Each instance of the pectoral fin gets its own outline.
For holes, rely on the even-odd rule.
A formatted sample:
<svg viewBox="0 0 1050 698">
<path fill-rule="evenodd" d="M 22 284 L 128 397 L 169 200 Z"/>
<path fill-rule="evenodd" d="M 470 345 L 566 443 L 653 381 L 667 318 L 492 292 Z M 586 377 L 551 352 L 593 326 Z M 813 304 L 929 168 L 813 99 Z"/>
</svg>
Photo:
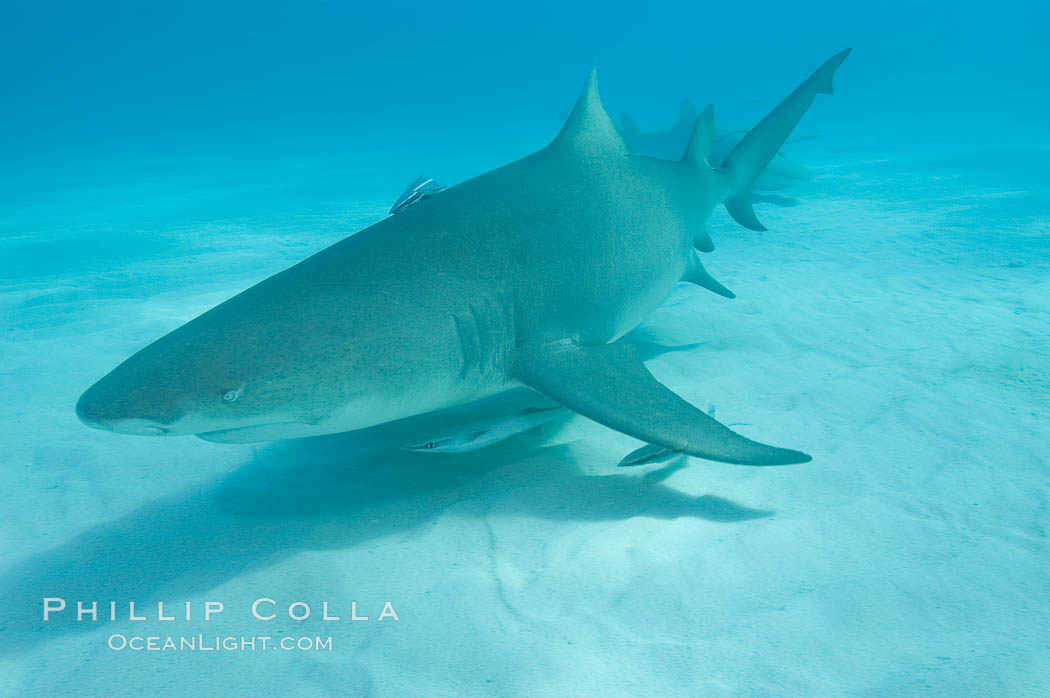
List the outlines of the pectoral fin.
<svg viewBox="0 0 1050 698">
<path fill-rule="evenodd" d="M 633 348 L 624 344 L 585 346 L 566 341 L 541 346 L 523 347 L 518 369 L 518 378 L 526 385 L 573 410 L 606 426 L 656 446 L 711 460 L 749 465 L 779 465 L 807 462 L 811 457 L 803 453 L 760 444 L 737 434 L 687 402 L 660 383 L 649 373 Z"/>
</svg>

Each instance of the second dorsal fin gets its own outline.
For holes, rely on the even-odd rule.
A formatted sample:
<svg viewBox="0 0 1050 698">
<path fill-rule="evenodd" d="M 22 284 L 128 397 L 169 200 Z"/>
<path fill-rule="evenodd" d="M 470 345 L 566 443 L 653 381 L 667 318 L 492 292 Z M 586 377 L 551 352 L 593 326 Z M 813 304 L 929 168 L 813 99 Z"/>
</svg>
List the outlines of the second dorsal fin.
<svg viewBox="0 0 1050 698">
<path fill-rule="evenodd" d="M 702 166 L 712 168 L 716 166 L 714 156 L 714 122 L 713 105 L 708 104 L 696 120 L 690 140 L 683 157 L 684 161 L 693 162 Z"/>
</svg>

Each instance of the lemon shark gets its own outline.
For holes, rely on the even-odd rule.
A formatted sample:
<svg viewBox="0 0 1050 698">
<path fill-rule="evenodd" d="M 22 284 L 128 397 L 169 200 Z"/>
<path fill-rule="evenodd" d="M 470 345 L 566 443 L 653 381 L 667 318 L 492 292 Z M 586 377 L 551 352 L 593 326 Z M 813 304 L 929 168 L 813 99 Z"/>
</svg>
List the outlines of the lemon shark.
<svg viewBox="0 0 1050 698">
<path fill-rule="evenodd" d="M 713 112 L 709 106 L 698 118 L 684 158 L 670 161 L 635 155 L 601 104 L 593 68 L 563 129 L 547 147 L 520 160 L 438 192 L 260 282 L 141 349 L 84 392 L 75 409 L 88 426 L 130 435 L 192 435 L 225 442 L 265 441 L 355 430 L 443 409 L 524 387 L 599 423 L 666 450 L 717 461 L 754 465 L 798 464 L 811 458 L 799 451 L 762 444 L 735 433 L 658 382 L 645 367 L 636 349 L 617 340 L 643 321 L 683 279 L 714 286 L 693 249 L 711 247 L 703 225 L 719 203 L 742 225 L 762 230 L 750 203 L 752 186 L 819 93 L 832 93 L 832 76 L 847 55 L 847 49 L 822 65 L 739 142 L 723 163 L 713 158 Z"/>
<path fill-rule="evenodd" d="M 683 98 L 679 107 L 679 115 L 677 121 L 667 129 L 648 132 L 644 132 L 627 112 L 621 113 L 620 122 L 621 131 L 635 153 L 671 160 L 679 159 L 692 136 L 698 118 L 700 113 L 688 98 Z"/>
</svg>

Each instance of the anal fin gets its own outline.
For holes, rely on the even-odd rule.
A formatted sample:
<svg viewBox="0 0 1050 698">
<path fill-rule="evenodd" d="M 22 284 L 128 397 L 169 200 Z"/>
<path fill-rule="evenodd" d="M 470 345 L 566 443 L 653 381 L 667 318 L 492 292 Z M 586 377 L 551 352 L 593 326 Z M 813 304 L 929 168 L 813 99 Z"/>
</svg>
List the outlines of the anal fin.
<svg viewBox="0 0 1050 698">
<path fill-rule="evenodd" d="M 545 345 L 522 347 L 517 376 L 524 384 L 592 420 L 653 445 L 710 460 L 749 465 L 780 465 L 807 462 L 811 457 L 801 452 L 769 446 L 748 439 L 734 432 L 686 401 L 659 382 L 649 373 L 633 348 L 624 344 L 585 346 L 569 340 Z"/>
</svg>

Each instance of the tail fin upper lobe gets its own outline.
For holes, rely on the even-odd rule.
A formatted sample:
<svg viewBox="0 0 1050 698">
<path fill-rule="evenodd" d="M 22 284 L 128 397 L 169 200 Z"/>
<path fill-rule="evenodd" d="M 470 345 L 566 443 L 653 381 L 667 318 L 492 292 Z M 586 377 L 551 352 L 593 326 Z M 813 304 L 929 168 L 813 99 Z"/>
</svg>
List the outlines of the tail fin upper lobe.
<svg viewBox="0 0 1050 698">
<path fill-rule="evenodd" d="M 736 146 L 723 163 L 723 169 L 731 180 L 730 195 L 724 203 L 728 212 L 742 226 L 755 230 L 765 230 L 752 209 L 751 190 L 755 182 L 785 142 L 802 117 L 811 105 L 816 94 L 833 94 L 832 78 L 836 70 L 850 53 L 850 49 L 846 49 L 829 59 L 752 129 Z"/>
</svg>

